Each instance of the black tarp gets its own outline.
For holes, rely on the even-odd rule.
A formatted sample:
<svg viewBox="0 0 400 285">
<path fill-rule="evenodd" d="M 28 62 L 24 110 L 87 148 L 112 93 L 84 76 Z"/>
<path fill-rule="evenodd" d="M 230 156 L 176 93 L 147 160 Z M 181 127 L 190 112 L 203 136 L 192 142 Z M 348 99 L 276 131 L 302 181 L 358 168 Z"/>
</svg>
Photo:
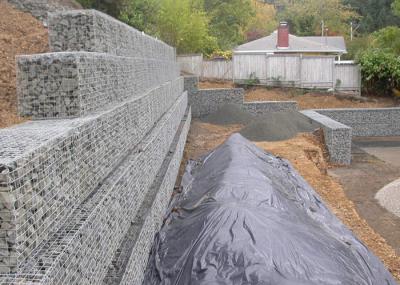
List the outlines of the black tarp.
<svg viewBox="0 0 400 285">
<path fill-rule="evenodd" d="M 396 284 L 393 278 L 380 261 L 331 213 L 318 195 L 293 168 L 287 161 L 265 152 L 238 134 L 234 134 L 223 144 L 200 160 L 189 162 L 182 181 L 183 192 L 175 196 L 165 223 L 156 237 L 146 272 L 144 284 L 281 284 L 336 284 L 354 285 L 359 284 Z"/>
</svg>

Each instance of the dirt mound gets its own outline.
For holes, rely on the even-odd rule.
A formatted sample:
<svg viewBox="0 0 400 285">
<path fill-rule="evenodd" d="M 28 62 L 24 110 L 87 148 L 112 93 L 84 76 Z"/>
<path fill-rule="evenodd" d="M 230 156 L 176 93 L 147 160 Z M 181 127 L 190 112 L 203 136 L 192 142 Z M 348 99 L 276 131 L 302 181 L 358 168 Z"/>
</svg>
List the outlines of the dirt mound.
<svg viewBox="0 0 400 285">
<path fill-rule="evenodd" d="M 23 54 L 32 54 L 46 52 L 49 50 L 48 45 L 48 34 L 47 29 L 43 27 L 42 23 L 29 14 L 25 13 L 19 11 L 9 4 L 0 0 L 0 90 L 0 128 L 21 122 L 23 120 L 17 116 L 16 110 L 17 106 L 16 87 L 16 79 L 15 56 Z"/>
<path fill-rule="evenodd" d="M 296 136 L 300 132 L 311 132 L 318 128 L 318 126 L 312 123 L 304 116 L 298 112 L 292 111 L 273 113 L 256 117 L 248 112 L 241 109 L 240 106 L 232 104 L 225 104 L 215 112 L 208 115 L 202 118 L 201 121 L 212 124 L 219 125 L 243 125 L 243 127 L 240 131 L 241 134 L 248 139 L 254 141 L 276 141 L 285 140 Z"/>
</svg>

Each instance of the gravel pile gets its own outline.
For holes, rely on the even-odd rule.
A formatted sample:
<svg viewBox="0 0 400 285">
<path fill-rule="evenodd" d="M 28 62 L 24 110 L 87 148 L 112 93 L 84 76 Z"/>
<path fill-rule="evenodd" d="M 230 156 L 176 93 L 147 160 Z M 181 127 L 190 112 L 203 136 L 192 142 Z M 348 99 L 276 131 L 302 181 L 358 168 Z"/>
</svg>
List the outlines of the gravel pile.
<svg viewBox="0 0 400 285">
<path fill-rule="evenodd" d="M 210 114 L 200 119 L 204 122 L 217 125 L 225 125 L 236 124 L 245 125 L 254 120 L 255 117 L 251 114 L 241 109 L 241 107 L 235 104 L 225 104 L 215 112 Z"/>
<path fill-rule="evenodd" d="M 255 116 L 241 109 L 239 105 L 227 104 L 222 107 L 217 111 L 206 116 L 201 119 L 204 122 L 218 125 L 239 124 L 244 125 L 240 132 L 246 138 L 253 141 L 277 141 L 289 139 L 295 136 L 300 132 L 311 132 L 319 127 L 317 124 L 313 123 L 306 117 L 300 113 L 295 111 L 290 111 L 274 113 L 263 115 Z"/>
<path fill-rule="evenodd" d="M 379 202 L 380 205 L 390 212 L 399 217 L 400 217 L 400 179 L 398 179 L 382 188 L 382 189 L 378 191 L 375 197 Z"/>
</svg>

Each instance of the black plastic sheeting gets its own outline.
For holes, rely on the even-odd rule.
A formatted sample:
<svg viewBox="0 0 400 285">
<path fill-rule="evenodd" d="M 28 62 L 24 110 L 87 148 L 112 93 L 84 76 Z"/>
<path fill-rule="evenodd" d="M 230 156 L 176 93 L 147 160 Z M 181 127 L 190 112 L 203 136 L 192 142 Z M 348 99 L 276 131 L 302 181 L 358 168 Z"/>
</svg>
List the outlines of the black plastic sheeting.
<svg viewBox="0 0 400 285">
<path fill-rule="evenodd" d="M 384 266 L 328 209 L 318 195 L 293 168 L 288 162 L 263 151 L 238 134 L 234 134 L 223 144 L 197 162 L 191 161 L 188 165 L 182 181 L 182 192 L 175 197 L 164 225 L 156 237 L 146 272 L 144 284 L 280 284 L 284 285 L 291 284 L 333 284 L 374 284 L 379 285 L 396 283 Z"/>
</svg>

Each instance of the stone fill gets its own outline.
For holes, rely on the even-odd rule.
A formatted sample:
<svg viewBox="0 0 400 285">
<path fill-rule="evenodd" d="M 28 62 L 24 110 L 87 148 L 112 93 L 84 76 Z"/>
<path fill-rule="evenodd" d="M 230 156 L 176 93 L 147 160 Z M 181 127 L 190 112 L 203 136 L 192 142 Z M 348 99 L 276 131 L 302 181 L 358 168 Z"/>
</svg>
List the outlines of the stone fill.
<svg viewBox="0 0 400 285">
<path fill-rule="evenodd" d="M 176 60 L 175 48 L 169 46 L 163 42 L 145 34 L 103 13 L 93 10 L 75 10 L 49 14 L 49 33 L 50 49 L 55 52 L 68 51 L 84 51 L 106 53 L 120 56 L 149 58 L 173 61 Z"/>
<path fill-rule="evenodd" d="M 105 54 L 82 52 L 65 52 L 61 53 L 51 53 L 28 56 L 21 56 L 17 58 L 17 90 L 19 105 L 19 112 L 21 116 L 29 116 L 35 118 L 55 118 L 78 117 L 83 116 L 110 105 L 139 95 L 166 82 L 176 79 L 179 75 L 179 69 L 177 64 L 171 61 L 142 58 L 122 57 Z"/>
<path fill-rule="evenodd" d="M 179 77 L 174 48 L 163 43 L 96 11 L 60 12 L 50 17 L 49 28 L 54 53 L 19 57 L 18 62 L 18 80 L 19 106 L 21 114 L 33 117 L 34 121 L 0 130 L 0 243 L 1 247 L 0 264 L 0 284 L 101 284 L 124 242 L 132 232 L 131 225 L 136 224 L 137 238 L 124 262 L 126 268 L 113 276 L 118 280 L 126 280 L 126 276 L 133 276 L 140 283 L 153 236 L 160 225 L 172 192 L 187 135 L 191 114 L 188 110 L 188 96 L 183 91 L 183 78 Z M 130 259 L 141 266 L 132 265 Z"/>
</svg>

